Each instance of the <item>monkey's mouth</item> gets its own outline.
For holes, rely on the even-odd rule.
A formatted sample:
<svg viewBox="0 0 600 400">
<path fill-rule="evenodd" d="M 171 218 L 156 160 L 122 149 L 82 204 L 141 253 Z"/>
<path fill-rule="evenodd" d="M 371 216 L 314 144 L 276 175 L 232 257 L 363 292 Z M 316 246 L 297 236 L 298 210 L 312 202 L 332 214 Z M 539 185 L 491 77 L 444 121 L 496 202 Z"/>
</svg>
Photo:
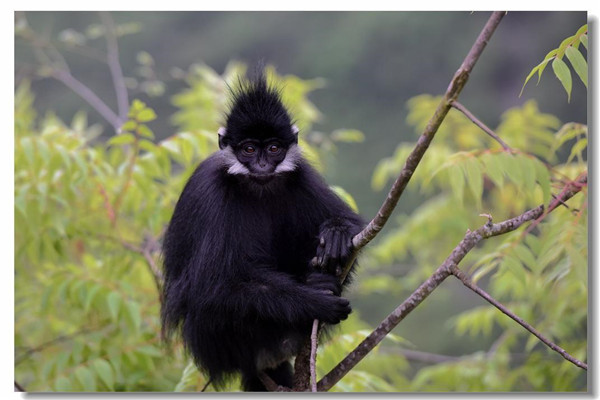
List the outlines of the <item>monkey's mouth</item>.
<svg viewBox="0 0 600 400">
<path fill-rule="evenodd" d="M 249 179 L 250 179 L 255 182 L 262 185 L 266 184 L 273 180 L 276 176 L 276 174 L 274 173 L 252 173 L 247 175 Z"/>
</svg>

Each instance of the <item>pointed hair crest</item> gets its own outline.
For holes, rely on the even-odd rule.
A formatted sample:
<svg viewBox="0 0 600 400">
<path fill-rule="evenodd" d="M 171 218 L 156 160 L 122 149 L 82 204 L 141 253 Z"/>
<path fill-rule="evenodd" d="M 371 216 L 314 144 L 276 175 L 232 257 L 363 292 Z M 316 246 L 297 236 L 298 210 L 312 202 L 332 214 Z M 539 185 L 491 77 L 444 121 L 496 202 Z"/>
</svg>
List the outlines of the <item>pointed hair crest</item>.
<svg viewBox="0 0 600 400">
<path fill-rule="evenodd" d="M 271 138 L 277 138 L 287 143 L 293 143 L 296 139 L 291 118 L 281 99 L 281 91 L 276 87 L 268 83 L 263 69 L 252 78 L 240 78 L 235 87 L 231 88 L 231 96 L 230 109 L 226 119 L 226 134 L 228 141 L 235 143 L 248 138 L 263 140 Z"/>
</svg>

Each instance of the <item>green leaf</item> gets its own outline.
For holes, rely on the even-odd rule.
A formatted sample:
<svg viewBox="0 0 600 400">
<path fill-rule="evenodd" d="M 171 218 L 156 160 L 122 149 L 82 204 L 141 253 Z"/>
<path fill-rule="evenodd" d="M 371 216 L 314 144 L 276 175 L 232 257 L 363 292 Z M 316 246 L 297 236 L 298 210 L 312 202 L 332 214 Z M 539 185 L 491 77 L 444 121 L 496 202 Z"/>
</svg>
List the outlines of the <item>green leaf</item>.
<svg viewBox="0 0 600 400">
<path fill-rule="evenodd" d="M 131 106 L 128 117 L 132 117 L 140 111 L 146 108 L 146 104 L 141 101 L 137 99 L 134 99 Z"/>
<path fill-rule="evenodd" d="M 537 83 L 539 84 L 541 77 L 542 74 L 546 67 L 550 60 L 551 61 L 556 56 L 558 49 L 554 49 L 547 53 L 542 63 L 540 63 L 538 71 L 538 81 Z"/>
<path fill-rule="evenodd" d="M 358 213 L 358 208 L 356 203 L 353 197 L 346 191 L 342 188 L 338 186 L 330 186 L 330 189 L 335 193 L 348 205 L 356 212 Z"/>
<path fill-rule="evenodd" d="M 554 57 L 557 51 L 557 49 L 553 49 L 545 56 L 544 60 L 532 69 L 526 78 L 519 95 L 519 98 L 522 94 L 525 86 L 530 79 L 535 73 L 537 70 L 538 76 L 538 85 L 541 78 L 541 76 L 548 62 L 552 60 Z"/>
<path fill-rule="evenodd" d="M 534 256 L 532 252 L 525 245 L 520 244 L 514 247 L 514 251 L 518 258 L 520 260 L 528 267 L 532 270 L 536 270 L 536 261 Z"/>
<path fill-rule="evenodd" d="M 577 39 L 575 35 L 568 37 L 562 41 L 558 48 L 558 50 L 556 55 L 557 59 L 562 59 L 564 55 L 565 50 Z"/>
<path fill-rule="evenodd" d="M 96 359 L 93 364 L 93 368 L 98 376 L 99 376 L 102 382 L 106 385 L 109 390 L 114 390 L 114 375 L 113 370 L 110 364 L 106 360 L 102 359 Z"/>
<path fill-rule="evenodd" d="M 163 357 L 163 353 L 156 347 L 151 345 L 147 345 L 141 347 L 137 349 L 138 352 L 157 358 Z"/>
<path fill-rule="evenodd" d="M 154 134 L 146 125 L 142 125 L 138 128 L 137 132 L 140 136 L 145 137 L 152 139 L 154 139 Z"/>
<path fill-rule="evenodd" d="M 588 38 L 587 33 L 586 35 L 582 35 L 580 38 L 580 40 L 583 45 L 586 49 L 587 51 L 588 47 Z"/>
<path fill-rule="evenodd" d="M 96 391 L 96 384 L 95 377 L 87 367 L 81 366 L 76 369 L 74 374 L 77 379 L 80 383 L 83 388 L 83 391 L 92 392 Z"/>
<path fill-rule="evenodd" d="M 582 35 L 587 34 L 588 28 L 588 24 L 586 24 L 579 28 L 580 29 L 576 32 L 575 36 L 581 38 Z"/>
<path fill-rule="evenodd" d="M 587 89 L 588 83 L 587 85 L 588 73 L 587 62 L 581 53 L 577 49 L 572 46 L 569 46 L 566 51 L 566 55 L 574 69 L 586 87 Z"/>
<path fill-rule="evenodd" d="M 132 327 L 134 330 L 139 331 L 141 324 L 141 314 L 139 305 L 137 302 L 129 301 L 126 305 L 127 314 Z"/>
<path fill-rule="evenodd" d="M 60 392 L 68 392 L 73 390 L 71 382 L 67 377 L 61 376 L 56 379 L 54 384 L 55 390 L 55 391 Z"/>
<path fill-rule="evenodd" d="M 137 126 L 137 122 L 133 120 L 127 120 L 121 127 L 121 131 L 130 131 L 134 130 Z"/>
<path fill-rule="evenodd" d="M 118 317 L 119 311 L 121 304 L 121 297 L 119 293 L 117 292 L 113 292 L 109 293 L 106 299 L 110 314 L 113 321 L 116 322 Z"/>
<path fill-rule="evenodd" d="M 568 96 L 568 102 L 570 102 L 570 98 L 572 86 L 572 82 L 570 70 L 564 61 L 558 58 L 555 58 L 552 64 L 553 70 L 555 74 L 562 84 Z"/>
<path fill-rule="evenodd" d="M 453 193 L 459 202 L 462 202 L 464 193 L 464 189 L 465 179 L 463 171 L 461 167 L 457 165 L 452 167 L 447 170 L 449 177 L 450 185 Z"/>
<path fill-rule="evenodd" d="M 135 137 L 132 133 L 126 132 L 128 133 L 124 133 L 117 135 L 113 136 L 112 138 L 108 140 L 107 144 L 113 146 L 121 146 L 133 143 L 135 141 Z"/>
<path fill-rule="evenodd" d="M 483 185 L 481 165 L 477 159 L 473 158 L 468 158 L 465 163 L 465 168 L 467 180 L 467 183 L 471 191 L 479 208 L 481 205 L 481 199 L 483 191 Z"/>
<path fill-rule="evenodd" d="M 573 158 L 577 155 L 582 156 L 582 153 L 587 146 L 587 138 L 583 138 L 578 141 L 574 144 L 572 148 L 569 156 L 567 160 L 567 164 L 570 163 Z"/>
<path fill-rule="evenodd" d="M 157 117 L 155 113 L 152 109 L 147 108 L 142 110 L 135 117 L 137 121 L 142 122 L 146 122 L 154 120 Z"/>
<path fill-rule="evenodd" d="M 361 131 L 357 130 L 345 129 L 341 129 L 339 130 L 335 130 L 331 135 L 331 139 L 335 141 L 342 142 L 349 142 L 347 143 L 356 142 L 364 142 L 364 135 Z"/>
<path fill-rule="evenodd" d="M 543 204 L 548 204 L 551 194 L 551 189 L 550 174 L 546 166 L 540 161 L 537 161 L 534 163 L 535 167 L 537 180 L 542 190 L 543 196 Z"/>
<path fill-rule="evenodd" d="M 94 284 L 94 286 L 87 292 L 86 297 L 84 303 L 84 309 L 85 313 L 87 313 L 96 295 L 101 288 L 102 290 L 102 286 L 98 284 Z"/>
</svg>

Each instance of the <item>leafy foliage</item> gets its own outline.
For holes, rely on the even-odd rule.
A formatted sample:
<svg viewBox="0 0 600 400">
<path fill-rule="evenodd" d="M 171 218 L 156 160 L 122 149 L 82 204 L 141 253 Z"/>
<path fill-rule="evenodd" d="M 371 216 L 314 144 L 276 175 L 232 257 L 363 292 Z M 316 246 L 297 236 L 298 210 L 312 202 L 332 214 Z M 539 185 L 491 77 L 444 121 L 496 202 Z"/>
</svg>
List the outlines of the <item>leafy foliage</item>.
<svg viewBox="0 0 600 400">
<path fill-rule="evenodd" d="M 521 95 L 528 81 L 537 73 L 539 82 L 543 72 L 547 65 L 552 61 L 552 68 L 555 75 L 559 80 L 567 93 L 569 101 L 572 88 L 572 80 L 571 73 L 568 66 L 564 61 L 564 55 L 568 59 L 573 69 L 587 89 L 587 61 L 579 49 L 580 43 L 587 52 L 588 46 L 588 27 L 586 23 L 573 35 L 568 37 L 562 41 L 558 48 L 556 48 L 547 53 L 542 62 L 532 69 L 526 78 L 521 91 Z"/>
</svg>

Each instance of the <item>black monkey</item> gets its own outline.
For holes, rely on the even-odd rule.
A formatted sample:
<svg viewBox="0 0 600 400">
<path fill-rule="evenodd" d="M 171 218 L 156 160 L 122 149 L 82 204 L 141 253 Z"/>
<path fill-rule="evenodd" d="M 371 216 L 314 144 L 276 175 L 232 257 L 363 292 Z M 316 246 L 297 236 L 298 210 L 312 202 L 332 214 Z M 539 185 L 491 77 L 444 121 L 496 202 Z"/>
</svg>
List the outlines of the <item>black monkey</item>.
<svg viewBox="0 0 600 400">
<path fill-rule="evenodd" d="M 340 296 L 342 289 L 335 272 L 348 261 L 351 250 L 351 239 L 364 225 L 359 216 L 331 191 L 318 174 L 303 158 L 298 147 L 298 132 L 281 100 L 278 90 L 268 84 L 262 73 L 254 79 L 241 81 L 232 93 L 232 100 L 225 127 L 219 129 L 219 150 L 200 164 L 185 186 L 166 232 L 163 248 L 165 275 L 162 310 L 163 333 L 167 338 L 174 329 L 181 332 L 185 345 L 199 367 L 208 373 L 212 382 L 218 386 L 229 375 L 241 372 L 244 389 L 248 391 L 266 390 L 257 375 L 263 370 L 278 384 L 290 387 L 292 383 L 292 368 L 289 359 L 297 354 L 302 338 L 310 332 L 313 318 L 334 325 L 345 319 L 351 311 L 349 302 Z"/>
</svg>

